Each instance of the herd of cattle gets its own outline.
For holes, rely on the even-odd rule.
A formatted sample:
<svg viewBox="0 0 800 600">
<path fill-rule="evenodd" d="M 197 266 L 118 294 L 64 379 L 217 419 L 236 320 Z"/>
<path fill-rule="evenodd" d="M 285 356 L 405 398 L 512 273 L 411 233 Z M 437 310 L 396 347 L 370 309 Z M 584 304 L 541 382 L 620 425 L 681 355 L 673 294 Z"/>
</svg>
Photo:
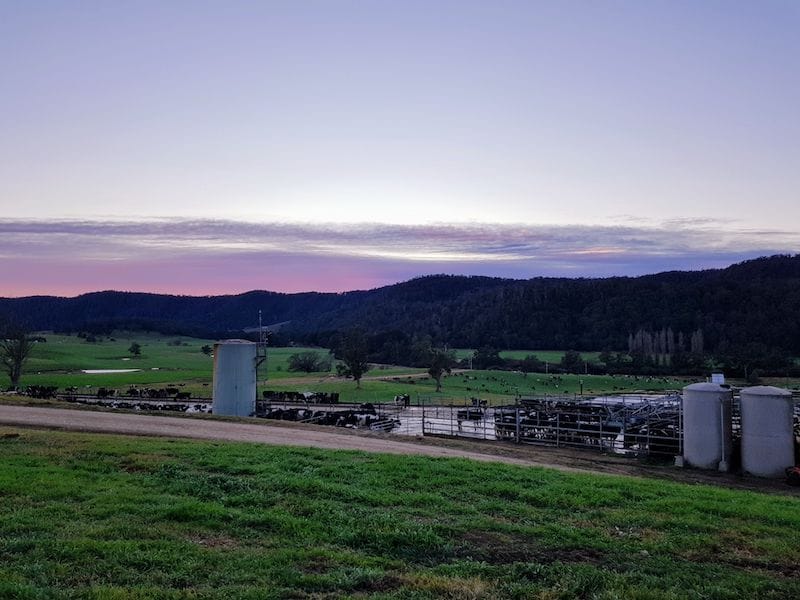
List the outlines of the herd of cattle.
<svg viewBox="0 0 800 600">
<path fill-rule="evenodd" d="M 261 418 L 353 428 L 363 428 L 378 431 L 390 431 L 400 426 L 400 421 L 378 412 L 373 404 L 367 403 L 353 408 L 331 409 L 319 409 L 309 408 L 310 404 L 337 404 L 340 396 L 336 393 L 264 392 L 265 401 L 257 400 L 255 416 Z M 55 386 L 30 386 L 24 391 L 27 396 L 44 399 L 57 398 L 64 401 L 108 408 L 139 411 L 212 413 L 212 404 L 206 399 L 191 400 L 191 394 L 174 387 L 158 388 L 131 388 L 123 393 L 113 389 L 100 388 L 93 394 L 80 394 L 78 388 L 68 388 L 60 394 Z M 284 405 L 294 402 L 303 402 L 303 407 L 288 407 Z M 273 406 L 272 402 L 279 403 L 283 406 Z"/>
<path fill-rule="evenodd" d="M 648 403 L 621 407 L 615 404 L 601 404 L 551 399 L 527 399 L 519 404 L 488 408 L 486 401 L 473 398 L 471 406 L 452 408 L 460 432 L 463 422 L 483 423 L 493 429 L 495 439 L 534 443 L 588 446 L 637 450 L 652 454 L 672 455 L 677 452 L 680 436 L 679 402 Z M 263 392 L 263 399 L 256 402 L 255 416 L 268 419 L 372 430 L 391 431 L 401 426 L 398 419 L 382 413 L 369 403 L 347 408 L 322 407 L 313 405 L 339 403 L 339 394 L 329 393 Z M 31 386 L 25 391 L 28 395 L 39 398 L 53 398 L 111 408 L 144 411 L 165 411 L 210 413 L 213 405 L 206 399 L 191 399 L 191 394 L 176 387 L 154 388 L 130 388 L 124 392 L 100 387 L 94 395 L 80 395 L 75 387 L 59 394 L 54 386 Z M 394 406 L 404 408 L 410 406 L 410 396 L 402 395 L 394 398 Z"/>
<path fill-rule="evenodd" d="M 302 407 L 272 406 L 268 403 L 257 402 L 256 416 L 271 419 L 352 428 L 363 428 L 378 431 L 390 431 L 400 426 L 400 421 L 378 412 L 372 403 L 362 404 L 356 408 L 350 409 L 324 410 Z"/>
<path fill-rule="evenodd" d="M 262 392 L 263 400 L 271 402 L 301 402 L 317 404 L 335 404 L 339 403 L 339 393 L 333 392 L 304 392 L 282 391 L 272 391 L 266 390 Z"/>
<path fill-rule="evenodd" d="M 638 454 L 673 456 L 680 452 L 680 402 L 669 398 L 656 401 L 633 403 L 600 403 L 545 399 L 532 399 L 520 404 L 494 408 L 494 429 L 498 439 L 512 439 L 530 443 L 590 447 L 634 451 Z"/>
</svg>

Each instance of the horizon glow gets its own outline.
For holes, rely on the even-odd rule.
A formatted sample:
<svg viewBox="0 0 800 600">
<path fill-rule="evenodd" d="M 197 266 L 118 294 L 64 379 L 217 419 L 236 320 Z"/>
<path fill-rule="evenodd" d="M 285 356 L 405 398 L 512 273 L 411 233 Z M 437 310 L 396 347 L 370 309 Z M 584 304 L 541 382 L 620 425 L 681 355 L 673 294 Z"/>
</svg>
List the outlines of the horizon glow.
<svg viewBox="0 0 800 600">
<path fill-rule="evenodd" d="M 800 198 L 800 4 L 789 1 L 634 2 L 421 0 L 360 2 L 354 0 L 199 3 L 193 1 L 116 3 L 89 0 L 79 3 L 0 2 L 0 65 L 4 80 L 0 108 L 0 295 L 71 294 L 110 287 L 173 293 L 223 293 L 253 289 L 338 291 L 376 286 L 437 272 L 520 277 L 544 275 L 607 276 L 720 266 L 766 254 L 799 252 Z"/>
<path fill-rule="evenodd" d="M 337 292 L 378 287 L 428 274 L 480 275 L 524 279 L 541 276 L 582 277 L 634 276 L 664 271 L 723 267 L 749 258 L 785 252 L 786 247 L 800 253 L 800 232 L 755 230 L 726 223 L 666 223 L 656 227 L 617 227 L 492 225 L 316 225 L 296 223 L 257 224 L 231 221 L 194 220 L 98 221 L 0 221 L 0 258 L 5 273 L 0 282 L 0 297 L 53 294 L 72 295 L 106 289 L 195 295 L 230 294 L 259 289 L 282 292 L 326 291 Z"/>
</svg>

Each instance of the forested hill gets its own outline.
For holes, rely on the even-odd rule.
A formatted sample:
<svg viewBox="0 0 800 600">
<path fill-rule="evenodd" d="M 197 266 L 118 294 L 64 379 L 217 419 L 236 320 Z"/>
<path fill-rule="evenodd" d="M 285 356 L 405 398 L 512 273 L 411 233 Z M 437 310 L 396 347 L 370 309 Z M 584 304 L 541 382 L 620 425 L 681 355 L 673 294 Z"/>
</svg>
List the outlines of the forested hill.
<svg viewBox="0 0 800 600">
<path fill-rule="evenodd" d="M 261 309 L 264 324 L 281 324 L 280 337 L 308 342 L 327 343 L 333 333 L 358 326 L 373 336 L 390 338 L 430 335 L 434 343 L 458 347 L 541 348 L 591 350 L 597 349 L 628 350 L 631 336 L 641 331 L 657 334 L 668 329 L 676 340 L 681 333 L 687 341 L 694 332 L 701 331 L 706 351 L 730 344 L 761 343 L 800 355 L 800 255 L 759 258 L 723 269 L 692 272 L 669 272 L 634 278 L 622 277 L 598 279 L 535 278 L 528 280 L 451 276 L 429 276 L 373 290 L 338 294 L 322 293 L 283 294 L 257 291 L 228 296 L 191 297 L 107 291 L 87 294 L 73 298 L 43 297 L 0 299 L 0 316 L 4 313 L 36 330 L 87 331 L 117 327 L 158 329 L 167 333 L 218 334 L 255 326 Z"/>
</svg>

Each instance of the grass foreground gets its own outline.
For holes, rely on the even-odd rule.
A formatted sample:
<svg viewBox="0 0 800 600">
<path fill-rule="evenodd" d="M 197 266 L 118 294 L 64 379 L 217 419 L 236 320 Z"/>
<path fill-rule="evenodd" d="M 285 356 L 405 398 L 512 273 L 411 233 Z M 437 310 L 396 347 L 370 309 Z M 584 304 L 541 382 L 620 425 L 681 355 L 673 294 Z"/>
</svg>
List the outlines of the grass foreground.
<svg viewBox="0 0 800 600">
<path fill-rule="evenodd" d="M 277 598 L 601 598 L 800 598 L 800 497 L 610 476 L 586 475 L 471 461 L 271 447 L 253 444 L 187 441 L 0 428 L 0 598 Z"/>
</svg>

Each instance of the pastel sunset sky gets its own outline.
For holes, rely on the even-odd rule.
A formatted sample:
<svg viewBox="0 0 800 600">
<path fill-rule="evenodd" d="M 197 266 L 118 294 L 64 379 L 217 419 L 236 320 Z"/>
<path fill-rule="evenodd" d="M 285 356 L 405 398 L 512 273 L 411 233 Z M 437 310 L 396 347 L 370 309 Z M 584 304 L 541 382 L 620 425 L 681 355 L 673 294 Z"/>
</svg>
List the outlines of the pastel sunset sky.
<svg viewBox="0 0 800 600">
<path fill-rule="evenodd" d="M 432 272 L 510 277 L 635 275 L 667 270 L 718 267 L 759 255 L 800 252 L 800 7 L 796 1 L 582 1 L 356 0 L 67 2 L 0 0 L 0 296 L 65 295 L 107 289 L 193 294 L 236 293 L 252 289 L 337 291 L 381 286 Z"/>
</svg>

